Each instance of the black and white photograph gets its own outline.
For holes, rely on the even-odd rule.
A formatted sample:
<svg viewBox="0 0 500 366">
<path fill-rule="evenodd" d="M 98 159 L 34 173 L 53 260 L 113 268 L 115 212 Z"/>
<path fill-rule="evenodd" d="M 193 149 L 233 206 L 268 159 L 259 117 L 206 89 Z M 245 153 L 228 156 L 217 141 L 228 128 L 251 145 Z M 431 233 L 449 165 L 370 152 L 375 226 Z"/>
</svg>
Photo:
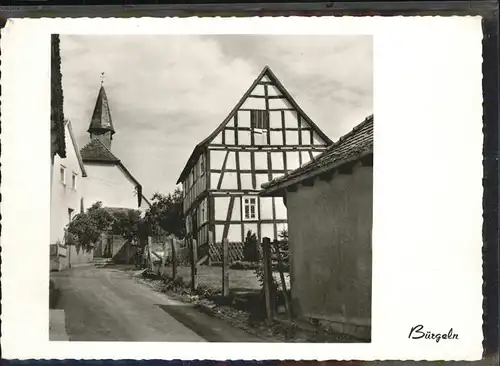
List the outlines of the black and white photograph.
<svg viewBox="0 0 500 366">
<path fill-rule="evenodd" d="M 51 341 L 234 342 L 333 342 L 365 343 L 371 341 L 373 169 L 374 126 L 373 103 L 373 37 L 369 35 L 51 35 L 51 148 L 49 336 Z"/>
</svg>

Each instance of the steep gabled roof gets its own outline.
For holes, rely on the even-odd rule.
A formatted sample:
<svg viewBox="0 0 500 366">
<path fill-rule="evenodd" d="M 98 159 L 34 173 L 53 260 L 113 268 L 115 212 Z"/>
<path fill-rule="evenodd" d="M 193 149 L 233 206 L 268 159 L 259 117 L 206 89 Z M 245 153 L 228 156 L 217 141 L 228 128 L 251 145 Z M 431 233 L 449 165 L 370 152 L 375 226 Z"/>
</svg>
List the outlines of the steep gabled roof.
<svg viewBox="0 0 500 366">
<path fill-rule="evenodd" d="M 120 160 L 97 138 L 93 138 L 81 151 L 82 161 L 89 163 L 95 163 L 115 165 L 119 166 L 125 174 L 135 185 L 137 191 L 138 203 L 139 208 L 143 199 L 150 207 L 150 202 L 146 199 L 142 193 L 142 186 L 139 182 L 130 172 Z"/>
<path fill-rule="evenodd" d="M 288 174 L 275 179 L 262 185 L 263 190 L 261 196 L 272 196 L 287 187 L 301 182 L 340 167 L 347 163 L 358 160 L 366 156 L 373 154 L 373 134 L 374 124 L 373 115 L 371 115 L 332 145 L 327 148 L 324 152 L 317 156 L 313 160 Z"/>
<path fill-rule="evenodd" d="M 300 107 L 269 67 L 270 66 L 265 66 L 264 68 L 228 115 L 222 122 L 210 135 L 197 145 L 195 147 L 192 153 L 178 179 L 177 184 L 183 181 L 188 174 L 192 167 L 196 162 L 203 149 L 216 137 L 219 132 L 221 132 L 238 110 L 243 104 L 263 77 L 266 76 L 272 81 L 284 97 L 289 101 L 293 108 L 297 110 L 314 131 L 324 140 L 327 145 L 333 143 L 306 114 Z"/>
<path fill-rule="evenodd" d="M 87 175 L 84 165 L 82 157 L 80 153 L 80 150 L 73 132 L 72 125 L 70 121 L 66 121 L 66 125 L 68 129 L 70 138 L 72 142 L 73 146 L 78 162 L 80 168 L 82 172 L 82 177 L 86 177 Z"/>
<path fill-rule="evenodd" d="M 84 162 L 92 162 L 113 163 L 117 163 L 120 161 L 101 141 L 97 138 L 93 138 L 81 151 L 81 155 Z"/>
<path fill-rule="evenodd" d="M 112 121 L 111 114 L 107 97 L 104 87 L 101 85 L 96 102 L 90 124 L 87 132 L 107 130 L 114 134 L 115 132 Z"/>
</svg>

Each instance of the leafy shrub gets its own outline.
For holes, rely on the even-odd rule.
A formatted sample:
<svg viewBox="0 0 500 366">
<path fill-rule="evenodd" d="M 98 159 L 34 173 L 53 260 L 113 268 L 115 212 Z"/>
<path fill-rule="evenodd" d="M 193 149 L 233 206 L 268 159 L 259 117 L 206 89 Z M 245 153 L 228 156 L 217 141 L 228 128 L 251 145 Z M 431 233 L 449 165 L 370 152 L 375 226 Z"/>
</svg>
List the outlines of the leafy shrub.
<svg viewBox="0 0 500 366">
<path fill-rule="evenodd" d="M 256 234 L 249 230 L 247 233 L 244 244 L 243 252 L 244 260 L 248 262 L 255 262 L 259 261 L 260 253 L 259 254 L 258 243 L 259 245 Z"/>
<path fill-rule="evenodd" d="M 258 262 L 238 261 L 234 261 L 230 266 L 231 269 L 242 270 L 256 269 L 260 267 L 260 263 Z"/>
</svg>

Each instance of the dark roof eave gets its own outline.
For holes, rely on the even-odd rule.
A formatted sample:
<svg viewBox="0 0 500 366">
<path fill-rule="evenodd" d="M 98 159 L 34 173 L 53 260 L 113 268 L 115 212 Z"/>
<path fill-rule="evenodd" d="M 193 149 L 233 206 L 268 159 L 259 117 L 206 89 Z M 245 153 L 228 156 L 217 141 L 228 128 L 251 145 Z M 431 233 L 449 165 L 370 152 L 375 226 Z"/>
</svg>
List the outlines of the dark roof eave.
<svg viewBox="0 0 500 366">
<path fill-rule="evenodd" d="M 324 166 L 308 171 L 294 177 L 284 177 L 275 181 L 265 183 L 261 186 L 263 190 L 258 194 L 263 197 L 280 196 L 284 196 L 284 190 L 289 187 L 302 182 L 307 179 L 314 178 L 324 173 L 337 169 L 346 164 L 358 161 L 363 158 L 373 154 L 373 148 L 360 154 L 350 158 L 339 161 L 333 162 Z"/>
</svg>

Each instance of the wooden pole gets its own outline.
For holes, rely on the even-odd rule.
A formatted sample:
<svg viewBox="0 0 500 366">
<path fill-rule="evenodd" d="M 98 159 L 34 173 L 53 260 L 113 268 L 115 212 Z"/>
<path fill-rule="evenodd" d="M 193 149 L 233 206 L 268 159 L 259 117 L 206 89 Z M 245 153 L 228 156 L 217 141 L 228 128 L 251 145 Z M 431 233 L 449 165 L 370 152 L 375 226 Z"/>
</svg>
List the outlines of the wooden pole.
<svg viewBox="0 0 500 366">
<path fill-rule="evenodd" d="M 228 296 L 229 294 L 229 267 L 228 246 L 228 239 L 224 238 L 222 242 L 223 252 L 222 274 L 222 288 L 223 296 Z"/>
<path fill-rule="evenodd" d="M 272 298 L 271 289 L 271 281 L 270 276 L 272 276 L 272 272 L 270 270 L 270 264 L 271 260 L 270 251 L 270 238 L 265 237 L 262 244 L 263 254 L 263 261 L 264 283 L 264 291 L 265 295 L 266 309 L 267 321 L 270 322 L 273 316 Z"/>
<path fill-rule="evenodd" d="M 153 269 L 152 251 L 151 247 L 152 243 L 152 239 L 149 235 L 148 237 L 148 258 L 149 264 L 148 262 L 148 267 L 152 273 Z"/>
<path fill-rule="evenodd" d="M 288 299 L 287 290 L 284 274 L 283 264 L 280 250 L 279 246 L 279 242 L 275 239 L 274 244 L 275 249 L 277 256 L 278 264 L 278 268 L 281 280 L 282 286 L 282 291 L 284 298 L 285 303 L 285 307 L 287 312 L 288 319 L 291 320 L 292 316 L 292 314 L 290 304 Z"/>
<path fill-rule="evenodd" d="M 197 245 L 196 241 L 193 237 L 191 240 L 191 286 L 192 290 L 196 290 L 197 286 Z"/>
<path fill-rule="evenodd" d="M 175 240 L 172 236 L 170 239 L 171 246 L 172 264 L 172 275 L 173 279 L 175 279 L 177 274 L 177 265 L 176 246 Z"/>
</svg>

